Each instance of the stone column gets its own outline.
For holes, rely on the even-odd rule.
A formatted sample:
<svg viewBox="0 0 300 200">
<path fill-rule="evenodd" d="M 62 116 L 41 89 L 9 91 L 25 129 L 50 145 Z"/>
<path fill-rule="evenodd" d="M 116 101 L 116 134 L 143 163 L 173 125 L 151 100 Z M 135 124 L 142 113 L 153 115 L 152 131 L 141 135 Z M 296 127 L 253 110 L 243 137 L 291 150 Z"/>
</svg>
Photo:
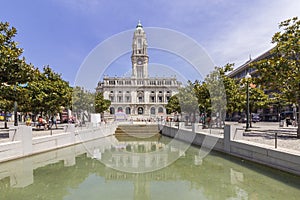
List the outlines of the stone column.
<svg viewBox="0 0 300 200">
<path fill-rule="evenodd" d="M 235 131 L 236 131 L 236 128 L 233 126 L 229 125 L 225 125 L 224 130 L 224 148 L 225 152 L 230 152 L 230 144 L 233 139 Z"/>
<path fill-rule="evenodd" d="M 23 155 L 30 155 L 32 152 L 32 127 L 30 126 L 21 125 L 19 126 L 15 126 L 9 130 L 9 135 L 10 141 L 21 141 L 22 145 Z"/>
</svg>

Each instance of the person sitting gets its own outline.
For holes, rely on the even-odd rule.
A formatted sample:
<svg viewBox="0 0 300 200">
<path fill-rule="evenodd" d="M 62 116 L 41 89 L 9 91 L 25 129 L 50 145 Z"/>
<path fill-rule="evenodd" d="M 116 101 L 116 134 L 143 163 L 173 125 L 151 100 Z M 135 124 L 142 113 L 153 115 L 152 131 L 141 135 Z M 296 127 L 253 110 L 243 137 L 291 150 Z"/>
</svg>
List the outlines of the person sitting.
<svg viewBox="0 0 300 200">
<path fill-rule="evenodd" d="M 29 116 L 26 120 L 26 126 L 31 126 L 31 118 Z"/>
<path fill-rule="evenodd" d="M 42 116 L 39 116 L 38 118 L 38 122 L 37 126 L 40 130 L 41 126 L 44 126 L 44 128 L 46 131 L 48 124 L 45 119 L 44 120 Z"/>
</svg>

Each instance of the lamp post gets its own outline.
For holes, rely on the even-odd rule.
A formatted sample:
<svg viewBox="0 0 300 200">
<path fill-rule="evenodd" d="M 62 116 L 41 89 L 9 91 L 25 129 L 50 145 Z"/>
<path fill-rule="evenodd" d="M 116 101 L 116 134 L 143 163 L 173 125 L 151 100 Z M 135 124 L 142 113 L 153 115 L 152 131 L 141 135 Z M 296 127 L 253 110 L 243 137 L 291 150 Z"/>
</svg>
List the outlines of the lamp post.
<svg viewBox="0 0 300 200">
<path fill-rule="evenodd" d="M 176 113 L 176 120 L 178 130 L 180 126 L 179 116 L 179 113 L 177 111 Z"/>
<path fill-rule="evenodd" d="M 91 123 L 91 116 L 93 112 L 93 106 L 94 106 L 91 102 L 90 107 L 90 116 L 89 114 L 90 120 L 89 120 Z"/>
<path fill-rule="evenodd" d="M 297 108 L 295 103 L 293 103 L 293 120 L 296 120 L 294 121 L 295 123 L 293 124 L 296 124 L 297 120 Z"/>
<path fill-rule="evenodd" d="M 17 115 L 18 106 L 16 98 L 17 93 L 16 95 L 16 87 L 18 86 L 24 88 L 28 86 L 28 83 L 22 84 L 19 83 L 18 85 L 17 82 L 14 86 L 15 99 L 14 104 L 14 126 L 18 126 L 18 113 Z"/>
<path fill-rule="evenodd" d="M 18 126 L 18 120 L 17 107 L 17 103 L 16 98 L 15 96 L 14 107 L 14 126 Z M 14 85 L 14 90 L 16 96 L 16 85 Z"/>
<path fill-rule="evenodd" d="M 246 100 L 247 102 L 246 122 L 246 131 L 249 131 L 249 110 L 250 112 L 249 105 L 249 80 L 251 77 L 252 76 L 248 73 L 250 72 L 248 72 L 245 77 L 247 84 L 246 92 L 247 94 Z"/>
</svg>

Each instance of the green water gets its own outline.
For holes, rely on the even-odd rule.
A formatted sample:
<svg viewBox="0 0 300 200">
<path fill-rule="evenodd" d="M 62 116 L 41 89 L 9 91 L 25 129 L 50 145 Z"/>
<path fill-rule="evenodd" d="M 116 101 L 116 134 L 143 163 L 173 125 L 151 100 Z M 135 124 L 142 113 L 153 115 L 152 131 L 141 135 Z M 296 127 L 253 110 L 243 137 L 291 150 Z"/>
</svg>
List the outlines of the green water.
<svg viewBox="0 0 300 200">
<path fill-rule="evenodd" d="M 113 139 L 116 143 L 108 145 L 102 139 L 83 145 L 78 145 L 17 160 L 0 164 L 0 199 L 11 200 L 36 200 L 73 200 L 116 199 L 120 200 L 131 199 L 138 199 L 145 200 L 149 199 L 162 200 L 170 199 L 174 200 L 179 199 L 260 199 L 264 200 L 271 199 L 300 199 L 300 177 L 285 173 L 236 158 L 230 157 L 220 153 L 212 152 L 203 159 L 199 159 L 199 147 L 190 147 L 182 156 L 169 166 L 152 172 L 136 174 L 118 171 L 106 166 L 98 160 L 105 157 L 113 163 L 118 163 L 116 155 L 122 155 L 122 151 L 142 153 L 148 150 L 153 151 L 164 146 L 170 139 L 163 137 L 155 137 L 148 140 L 135 141 L 131 138 Z M 97 150 L 95 155 L 91 155 L 91 150 Z M 128 161 L 127 165 L 136 166 Z M 176 149 L 171 149 L 170 152 L 176 152 Z M 165 156 L 158 159 L 169 159 Z M 92 158 L 97 154 L 98 159 Z M 127 163 L 122 160 L 123 166 Z M 100 158 L 98 151 L 102 152 Z"/>
</svg>

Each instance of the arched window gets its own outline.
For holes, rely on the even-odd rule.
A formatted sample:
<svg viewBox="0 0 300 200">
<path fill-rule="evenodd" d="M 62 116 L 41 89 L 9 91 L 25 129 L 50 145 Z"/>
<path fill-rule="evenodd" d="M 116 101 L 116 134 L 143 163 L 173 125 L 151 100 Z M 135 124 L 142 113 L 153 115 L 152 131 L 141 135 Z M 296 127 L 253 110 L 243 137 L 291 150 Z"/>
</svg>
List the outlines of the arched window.
<svg viewBox="0 0 300 200">
<path fill-rule="evenodd" d="M 118 112 L 123 112 L 123 108 L 122 107 L 118 107 Z"/>
<path fill-rule="evenodd" d="M 140 103 L 144 102 L 144 93 L 143 92 L 139 92 L 137 96 L 138 98 L 138 103 Z"/>
<path fill-rule="evenodd" d="M 114 107 L 110 107 L 110 114 L 115 114 L 115 110 Z"/>
<path fill-rule="evenodd" d="M 153 106 L 150 110 L 151 115 L 155 115 L 155 108 Z"/>
<path fill-rule="evenodd" d="M 164 112 L 162 107 L 159 107 L 158 109 L 158 113 L 163 113 Z"/>
<path fill-rule="evenodd" d="M 143 107 L 139 107 L 138 110 L 138 114 L 141 115 L 145 112 L 144 111 Z"/>
<path fill-rule="evenodd" d="M 131 114 L 131 110 L 130 107 L 126 107 L 126 108 L 125 112 L 126 110 L 126 114 Z"/>
</svg>

